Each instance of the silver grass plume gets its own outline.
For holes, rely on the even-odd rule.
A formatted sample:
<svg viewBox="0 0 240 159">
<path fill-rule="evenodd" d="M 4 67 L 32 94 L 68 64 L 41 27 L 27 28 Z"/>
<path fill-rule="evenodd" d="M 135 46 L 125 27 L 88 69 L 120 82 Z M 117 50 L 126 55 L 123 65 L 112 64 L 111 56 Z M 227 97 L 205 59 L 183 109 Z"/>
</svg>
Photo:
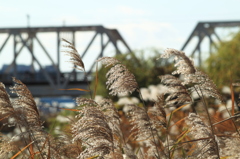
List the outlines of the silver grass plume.
<svg viewBox="0 0 240 159">
<path fill-rule="evenodd" d="M 4 117 L 8 118 L 14 115 L 15 113 L 14 114 L 14 109 L 12 103 L 11 103 L 9 95 L 5 89 L 5 85 L 4 84 L 0 82 L 0 115 L 1 113 Z"/>
<path fill-rule="evenodd" d="M 13 82 L 15 83 L 13 87 L 10 87 L 11 92 L 16 94 L 19 97 L 13 101 L 14 108 L 16 112 L 17 116 L 16 122 L 20 127 L 24 127 L 28 130 L 26 132 L 22 132 L 21 136 L 22 135 L 29 135 L 29 136 L 34 143 L 33 143 L 40 152 L 41 157 L 46 157 L 48 154 L 50 149 L 51 153 L 55 151 L 49 148 L 49 140 L 50 140 L 48 135 L 43 129 L 43 125 L 42 127 L 43 122 L 41 121 L 37 107 L 33 97 L 31 93 L 25 84 L 24 84 L 19 80 L 15 78 L 13 78 Z"/>
<path fill-rule="evenodd" d="M 114 152 L 111 153 L 104 158 L 113 158 L 115 157 L 116 159 L 125 157 L 124 158 L 126 158 L 136 159 L 137 157 L 132 151 L 126 144 L 124 140 L 124 139 L 121 128 L 120 129 L 121 122 L 121 118 L 120 118 L 117 110 L 114 105 L 114 104 L 111 99 L 104 99 L 100 101 L 99 104 L 101 110 L 104 114 L 112 131 L 113 136 L 114 148 Z M 122 149 L 123 151 L 125 153 L 122 153 Z"/>
<path fill-rule="evenodd" d="M 216 85 L 215 84 L 209 77 L 209 76 L 201 71 L 197 71 L 191 79 L 195 78 L 195 81 L 197 81 L 193 87 L 189 88 L 189 90 L 193 92 L 196 91 L 198 94 L 203 95 L 208 97 L 212 97 L 219 100 L 219 101 L 223 103 L 224 101 L 222 96 L 217 89 Z"/>
<path fill-rule="evenodd" d="M 101 158 L 108 154 L 112 152 L 114 148 L 112 131 L 108 124 L 107 120 L 101 110 L 99 110 L 99 106 L 91 105 L 92 106 L 85 105 L 87 106 L 83 106 L 79 113 L 80 114 L 75 117 L 79 120 L 75 122 L 77 123 L 72 124 L 73 142 L 78 140 L 82 141 L 83 146 L 85 146 L 85 151 L 81 152 L 78 158 L 83 159 L 90 157 L 97 157 Z M 94 101 L 90 102 L 85 100 L 83 103 L 79 98 L 79 100 L 77 100 L 77 104 L 79 105 L 90 103 L 95 103 Z"/>
<path fill-rule="evenodd" d="M 9 142 L 10 140 L 7 136 L 7 135 L 0 134 L 0 157 L 1 159 L 5 159 L 9 158 L 9 153 L 13 152 L 15 151 L 16 153 L 19 149 L 17 145 L 12 143 L 13 142 Z"/>
<path fill-rule="evenodd" d="M 197 71 L 196 70 L 194 66 L 193 60 L 187 57 L 184 52 L 173 49 L 166 49 L 164 54 L 162 54 L 160 58 L 171 58 L 169 57 L 174 56 L 174 60 L 176 61 L 175 67 L 177 67 L 177 70 L 172 73 L 175 74 L 193 74 Z"/>
<path fill-rule="evenodd" d="M 104 156 L 104 159 L 125 159 L 123 156 L 121 151 L 117 150 L 115 151 L 110 153 Z"/>
<path fill-rule="evenodd" d="M 28 89 L 25 84 L 24 84 L 19 80 L 13 77 L 13 82 L 16 84 L 12 87 L 10 87 L 11 92 L 17 94 L 18 98 L 14 100 L 13 105 L 14 103 L 15 109 L 22 110 L 22 111 L 24 114 L 24 121 L 23 119 L 24 124 L 23 124 L 24 126 L 34 130 L 36 127 L 42 128 L 42 123 L 40 119 L 39 113 L 35 102 L 33 97 L 31 93 Z"/>
<path fill-rule="evenodd" d="M 11 102 L 8 94 L 5 89 L 5 85 L 4 84 L 0 82 L 0 113 L 3 118 L 11 118 L 15 119 L 16 118 L 15 113 L 15 111 Z M 18 149 L 16 145 L 15 146 L 12 142 L 8 142 L 12 140 L 6 137 L 8 136 L 1 134 L 0 135 L 0 156 L 3 158 L 8 158 L 8 154 L 12 152 L 17 150 Z M 12 120 L 8 120 L 8 126 L 16 125 L 15 124 L 16 120 L 10 121 Z"/>
<path fill-rule="evenodd" d="M 0 106 L 1 114 L 4 115 L 4 118 L 9 118 L 12 120 L 8 120 L 8 126 L 14 126 L 25 127 L 32 128 L 28 126 L 29 121 L 31 120 L 31 126 L 33 126 L 35 122 L 35 119 L 34 121 L 30 119 L 30 120 L 27 121 L 27 117 L 32 117 L 32 115 L 26 115 L 29 114 L 25 112 L 28 112 L 23 110 L 22 108 L 18 107 L 19 103 L 16 101 L 20 100 L 24 100 L 24 96 L 22 99 L 18 99 L 13 102 L 11 102 L 8 94 L 5 89 L 5 88 L 4 84 L 0 83 Z M 15 135 L 10 139 L 7 141 L 2 135 L 0 141 L 1 141 L 0 152 L 0 156 L 3 156 L 15 151 L 19 149 L 14 149 L 14 141 L 13 139 L 18 136 L 24 137 L 23 138 L 23 142 L 25 139 L 25 144 L 26 142 L 26 138 L 23 136 L 31 134 L 33 137 L 33 133 L 30 133 L 31 130 L 35 130 L 34 129 L 33 127 L 30 131 L 28 128 L 28 132 L 22 132 L 19 134 Z M 33 118 L 37 116 L 33 115 Z M 24 92 L 24 87 L 22 91 Z M 16 80 L 15 77 L 14 80 Z M 25 106 L 24 103 L 23 106 Z"/>
<path fill-rule="evenodd" d="M 55 158 L 64 158 L 62 159 L 69 158 L 77 158 L 77 157 L 81 151 L 82 150 L 81 146 L 78 142 L 74 143 L 71 142 L 71 136 L 69 136 L 65 134 L 62 134 L 51 140 L 52 145 L 51 143 L 52 148 L 58 153 L 58 154 L 54 156 L 58 156 Z"/>
<path fill-rule="evenodd" d="M 174 106 L 177 107 L 182 105 L 186 103 L 190 103 L 192 101 L 191 97 L 188 92 L 188 91 L 184 85 L 183 85 L 181 80 L 180 80 L 174 76 L 170 75 L 163 75 L 158 77 L 160 78 L 162 83 L 168 87 L 169 89 L 167 93 L 169 93 L 169 94 L 165 100 L 166 104 L 166 106 L 170 107 Z"/>
<path fill-rule="evenodd" d="M 101 61 L 103 65 L 106 65 L 106 67 L 111 65 L 111 67 L 109 71 L 108 71 L 106 75 L 107 79 L 106 85 L 110 92 L 109 94 L 114 96 L 118 94 L 132 93 L 133 92 L 137 89 L 138 89 L 138 85 L 136 81 L 135 76 L 127 69 L 125 65 L 121 64 L 121 62 L 111 57 L 103 57 L 97 60 L 97 62 L 99 62 Z"/>
<path fill-rule="evenodd" d="M 158 96 L 157 95 L 157 99 L 154 104 L 152 108 L 151 106 L 148 110 L 148 115 L 150 119 L 153 130 L 157 131 L 156 132 L 156 138 L 158 138 L 158 141 L 159 145 L 158 146 L 160 150 L 161 154 L 161 156 L 167 156 L 166 149 L 164 147 L 162 142 L 159 138 L 161 136 L 162 128 L 165 129 L 167 128 L 167 124 L 166 113 L 163 107 L 165 104 L 164 99 L 164 95 L 162 94 Z M 150 143 L 153 145 L 148 149 L 148 154 L 152 154 L 148 156 L 152 156 L 156 155 L 156 150 L 153 144 L 154 143 Z"/>
<path fill-rule="evenodd" d="M 114 104 L 111 99 L 104 99 L 100 101 L 99 104 L 101 110 L 105 116 L 107 120 L 108 124 L 110 127 L 112 131 L 114 144 L 115 146 L 116 147 L 121 149 L 121 145 L 124 145 L 124 141 L 122 131 L 120 127 L 121 121 L 120 117 L 117 110 L 114 105 Z"/>
<path fill-rule="evenodd" d="M 81 108 L 79 109 L 86 107 L 84 106 L 98 107 L 98 102 L 97 104 L 94 100 L 86 98 L 78 97 L 77 96 L 76 101 L 77 105 Z"/>
<path fill-rule="evenodd" d="M 217 148 L 215 145 L 214 140 L 213 140 L 211 131 L 208 127 L 197 114 L 193 113 L 190 113 L 188 117 L 185 120 L 186 124 L 191 128 L 190 131 L 190 133 L 194 140 L 200 139 L 201 140 L 197 141 L 197 147 L 195 152 L 193 153 L 197 154 L 198 159 L 199 158 L 206 159 L 217 159 L 218 157 L 218 153 Z M 199 149 L 200 151 L 200 152 L 198 151 Z M 209 139 L 206 139 L 207 138 Z"/>
<path fill-rule="evenodd" d="M 184 81 L 183 80 L 183 85 L 197 82 L 194 77 L 193 79 L 192 77 L 195 73 L 197 70 L 194 65 L 194 64 L 193 60 L 186 56 L 184 52 L 173 49 L 166 49 L 164 54 L 161 55 L 160 58 L 169 58 L 173 56 L 174 58 L 175 64 L 174 66 L 178 69 L 175 71 L 171 73 L 174 75 L 176 74 L 183 75 Z"/>
<path fill-rule="evenodd" d="M 203 95 L 207 96 L 211 96 L 223 102 L 223 98 L 222 97 L 218 91 L 213 81 L 205 74 L 199 70 L 195 68 L 193 60 L 186 56 L 184 52 L 173 49 L 166 49 L 164 54 L 162 54 L 160 58 L 169 58 L 172 56 L 176 57 L 174 58 L 176 62 L 175 66 L 178 67 L 176 68 L 178 69 L 171 74 L 176 74 L 183 75 L 184 81 L 181 83 L 184 85 L 189 84 L 193 84 L 194 86 L 189 90 L 193 91 L 197 91 L 198 94 L 202 96 Z M 196 84 L 196 88 L 195 86 Z"/>
<path fill-rule="evenodd" d="M 123 147 L 124 155 L 123 153 L 124 159 L 138 159 L 138 157 L 131 151 L 133 150 L 129 150 L 131 149 L 126 145 Z"/>
<path fill-rule="evenodd" d="M 145 109 L 136 105 L 132 104 L 128 104 L 130 105 L 127 105 L 128 109 L 128 115 L 130 119 L 130 122 L 133 126 L 131 130 L 132 134 L 133 132 L 134 140 L 146 140 L 151 138 L 152 136 L 152 135 L 149 128 L 151 125 L 151 124 L 149 120 L 148 114 L 147 114 Z"/>
<path fill-rule="evenodd" d="M 220 151 L 220 156 L 230 156 L 227 158 L 231 159 L 235 159 L 240 158 L 240 148 L 239 150 L 240 145 L 240 141 L 238 133 L 235 133 L 231 134 L 231 137 L 225 136 L 227 137 L 220 137 L 216 138 L 219 140 L 217 140 L 219 145 Z"/>
<path fill-rule="evenodd" d="M 166 128 L 167 124 L 166 115 L 166 113 L 163 107 L 165 105 L 164 100 L 164 96 L 163 94 L 156 97 L 158 98 L 155 102 L 153 107 L 148 109 L 148 114 L 152 122 L 153 128 L 155 129 L 159 129 L 158 132 L 160 132 L 160 128 Z"/>
<path fill-rule="evenodd" d="M 75 66 L 79 66 L 75 68 L 82 71 L 86 71 L 85 70 L 84 64 L 78 52 L 72 43 L 67 40 L 62 38 L 62 41 L 66 42 L 68 44 L 62 46 L 69 49 L 67 50 L 62 51 L 65 52 L 67 56 L 70 56 L 71 57 L 69 62 L 73 63 Z"/>
<path fill-rule="evenodd" d="M 131 125 L 133 125 L 133 127 L 131 129 L 131 136 L 135 137 L 133 139 L 140 143 L 142 143 L 148 149 L 147 153 L 144 154 L 146 158 L 149 157 L 156 157 L 156 156 L 160 157 L 159 154 L 159 146 L 155 144 L 160 141 L 156 141 L 156 140 L 158 136 L 158 131 L 154 125 L 153 127 L 154 122 L 152 122 L 145 109 L 136 105 L 132 104 L 128 104 L 130 105 L 126 105 L 129 107 L 129 111 L 128 113 L 130 120 Z"/>
</svg>

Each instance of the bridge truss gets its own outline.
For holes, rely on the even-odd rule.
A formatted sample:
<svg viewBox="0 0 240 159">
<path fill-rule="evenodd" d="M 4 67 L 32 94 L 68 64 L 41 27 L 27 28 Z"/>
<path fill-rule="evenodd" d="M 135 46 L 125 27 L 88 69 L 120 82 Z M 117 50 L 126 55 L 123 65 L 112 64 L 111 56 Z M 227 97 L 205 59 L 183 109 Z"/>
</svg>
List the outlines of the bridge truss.
<svg viewBox="0 0 240 159">
<path fill-rule="evenodd" d="M 100 25 L 94 26 L 85 26 L 51 27 L 11 28 L 0 28 L 0 36 L 8 34 L 1 45 L 0 43 L 0 58 L 8 58 L 6 57 L 1 57 L 1 53 L 3 53 L 4 49 L 8 43 L 13 43 L 13 52 L 9 52 L 13 55 L 13 59 L 8 66 L 1 70 L 0 77 L 0 81 L 7 85 L 12 85 L 11 78 L 13 76 L 23 81 L 28 87 L 34 96 L 42 97 L 40 96 L 62 96 L 60 95 L 78 96 L 80 92 L 72 91 L 67 92 L 58 89 L 78 88 L 82 88 L 86 87 L 86 82 L 91 74 L 93 68 L 95 63 L 92 64 L 86 75 L 73 69 L 69 72 L 62 72 L 60 68 L 61 62 L 60 64 L 61 45 L 61 34 L 64 33 L 71 34 L 72 39 L 71 40 L 74 46 L 77 43 L 76 34 L 80 32 L 94 32 L 93 36 L 87 45 L 84 51 L 80 54 L 83 60 L 88 53 L 94 42 L 100 36 L 98 44 L 100 45 L 100 49 L 94 61 L 98 58 L 103 56 L 105 51 L 107 47 L 111 44 L 115 49 L 116 54 L 122 53 L 119 48 L 119 41 L 125 47 L 127 51 L 131 52 L 131 50 L 124 39 L 116 29 L 108 29 Z M 52 52 L 48 51 L 43 42 L 38 36 L 44 33 L 52 33 L 56 34 L 56 39 L 57 57 L 52 57 Z M 18 68 L 18 64 L 17 60 L 19 56 L 25 47 L 29 53 L 29 56 L 25 58 L 31 58 L 31 70 L 19 73 Z M 51 71 L 45 67 L 42 63 L 41 59 L 36 56 L 40 52 L 37 52 L 34 48 L 37 44 L 43 52 L 51 62 Z M 39 70 L 34 70 L 34 64 L 38 66 Z"/>
<path fill-rule="evenodd" d="M 222 40 L 218 34 L 217 35 L 216 29 L 227 28 L 231 28 L 240 27 L 240 21 L 218 21 L 214 22 L 208 21 L 210 22 L 199 22 L 194 29 L 182 47 L 181 50 L 185 50 L 193 39 L 197 38 L 197 43 L 193 49 L 190 55 L 191 57 L 195 57 L 196 55 L 197 54 L 198 61 L 197 61 L 200 66 L 202 62 L 202 44 L 204 39 L 207 38 L 209 42 L 209 51 L 210 55 L 212 53 L 212 49 L 217 49 L 218 47 L 218 45 Z"/>
</svg>

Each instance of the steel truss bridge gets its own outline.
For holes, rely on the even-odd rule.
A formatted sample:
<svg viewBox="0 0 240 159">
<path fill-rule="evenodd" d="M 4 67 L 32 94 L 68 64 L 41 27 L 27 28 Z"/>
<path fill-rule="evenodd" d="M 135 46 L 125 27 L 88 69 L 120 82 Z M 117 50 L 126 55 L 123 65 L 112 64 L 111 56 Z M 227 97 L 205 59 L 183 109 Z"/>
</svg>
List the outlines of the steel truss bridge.
<svg viewBox="0 0 240 159">
<path fill-rule="evenodd" d="M 81 88 L 87 88 L 87 81 L 91 79 L 91 72 L 95 64 L 94 62 L 86 74 L 78 72 L 74 69 L 69 72 L 62 72 L 60 68 L 61 62 L 60 64 L 61 44 L 61 34 L 64 33 L 71 34 L 72 39 L 71 40 L 74 46 L 77 42 L 76 34 L 81 32 L 94 32 L 93 36 L 89 42 L 86 46 L 84 51 L 80 55 L 84 61 L 86 54 L 90 54 L 89 49 L 97 39 L 96 37 L 100 36 L 98 44 L 100 47 L 97 57 L 94 61 L 98 58 L 103 56 L 106 49 L 111 44 L 115 50 L 116 54 L 122 53 L 119 48 L 119 43 L 120 41 L 127 51 L 131 52 L 130 48 L 120 34 L 116 29 L 108 29 L 100 25 L 94 26 L 79 26 L 57 27 L 31 27 L 25 28 L 0 28 L 0 39 L 4 34 L 5 37 L 2 44 L 0 44 L 0 58 L 9 58 L 1 56 L 4 51 L 5 46 L 10 42 L 13 47 L 13 52 L 9 52 L 9 54 L 13 54 L 13 59 L 10 64 L 2 68 L 0 72 L 0 81 L 4 83 L 7 87 L 12 85 L 12 78 L 13 76 L 19 79 L 26 84 L 32 93 L 34 97 L 51 96 L 61 96 L 65 95 L 72 96 L 78 96 L 82 93 L 78 91 L 64 91 L 58 89 Z M 44 33 L 53 33 L 57 36 L 55 40 L 57 51 L 57 57 L 53 58 L 51 54 L 43 43 L 39 36 Z M 18 64 L 17 60 L 19 56 L 25 47 L 29 53 L 29 56 L 24 58 L 31 59 L 31 68 L 24 68 L 24 66 L 20 67 Z M 37 45 L 41 48 L 41 50 L 46 57 L 51 61 L 51 65 L 47 67 L 41 64 L 42 60 L 35 55 L 41 53 L 33 48 Z M 39 70 L 34 69 L 34 65 L 38 65 Z"/>
<path fill-rule="evenodd" d="M 13 51 L 9 53 L 13 55 L 13 59 L 9 65 L 7 65 L 0 70 L 0 81 L 4 83 L 7 86 L 13 85 L 11 77 L 16 77 L 26 84 L 35 97 L 52 96 L 61 96 L 65 95 L 72 96 L 78 96 L 82 93 L 78 91 L 64 91 L 58 89 L 79 88 L 87 88 L 87 80 L 91 80 L 91 72 L 95 63 L 92 64 L 86 75 L 73 69 L 69 72 L 64 72 L 60 70 L 61 39 L 61 34 L 64 33 L 71 34 L 71 40 L 74 46 L 78 42 L 76 36 L 77 33 L 81 32 L 94 32 L 93 36 L 86 46 L 84 51 L 79 53 L 84 61 L 87 54 L 91 54 L 89 50 L 100 35 L 100 40 L 97 45 L 100 45 L 100 49 L 96 56 L 97 57 L 94 61 L 98 58 L 103 56 L 106 49 L 110 44 L 114 47 L 116 54 L 122 53 L 119 48 L 119 42 L 122 43 L 127 51 L 131 52 L 131 50 L 124 39 L 116 29 L 108 29 L 100 25 L 94 26 L 80 26 L 58 27 L 44 27 L 10 28 L 0 28 L 0 40 L 3 39 L 3 42 L 0 44 L 0 58 L 8 58 L 1 55 L 4 51 L 4 49 L 9 42 L 13 47 Z M 216 22 L 199 22 L 194 29 L 180 50 L 185 50 L 193 40 L 197 38 L 197 42 L 190 55 L 193 57 L 197 57 L 200 66 L 202 62 L 202 44 L 205 37 L 209 42 L 209 54 L 212 48 L 217 49 L 218 43 L 222 41 L 216 31 L 219 28 L 231 28 L 240 26 L 240 21 L 220 21 Z M 53 33 L 57 36 L 55 40 L 57 51 L 57 57 L 53 58 L 47 47 L 43 43 L 39 36 L 45 33 Z M 24 72 L 19 71 L 19 65 L 17 61 L 18 58 L 24 48 L 26 48 L 29 53 L 29 57 L 25 57 L 31 59 L 31 69 L 27 68 Z M 33 49 L 37 44 L 51 62 L 51 66 L 45 66 L 41 64 L 42 60 L 35 56 L 40 53 Z M 39 67 L 39 71 L 34 69 L 34 62 Z M 5 38 L 1 37 L 5 34 Z"/>
<path fill-rule="evenodd" d="M 202 47 L 203 41 L 204 39 L 208 39 L 209 43 L 209 51 L 207 51 L 211 54 L 212 53 L 212 49 L 218 49 L 218 45 L 223 39 L 222 40 L 218 34 L 217 35 L 216 29 L 223 29 L 227 28 L 229 29 L 238 27 L 239 29 L 240 25 L 240 21 L 208 21 L 204 22 L 199 22 L 194 29 L 182 47 L 181 50 L 185 50 L 190 44 L 192 40 L 193 41 L 194 38 L 197 38 L 197 42 L 190 55 L 190 56 L 195 57 L 197 57 L 198 61 L 198 64 L 201 65 L 202 61 Z"/>
</svg>

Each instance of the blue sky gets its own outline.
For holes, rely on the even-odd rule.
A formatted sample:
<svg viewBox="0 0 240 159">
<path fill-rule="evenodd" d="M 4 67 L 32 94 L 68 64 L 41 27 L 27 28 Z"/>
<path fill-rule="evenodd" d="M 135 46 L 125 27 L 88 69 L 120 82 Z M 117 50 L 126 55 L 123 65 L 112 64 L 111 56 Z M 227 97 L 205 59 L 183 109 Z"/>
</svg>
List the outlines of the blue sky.
<svg viewBox="0 0 240 159">
<path fill-rule="evenodd" d="M 66 1 L 60 0 L 43 0 L 39 1 L 35 0 L 0 0 L 0 27 L 27 27 L 27 20 L 26 15 L 30 14 L 30 26 L 62 26 L 64 20 L 66 26 L 77 25 L 102 25 L 108 28 L 116 28 L 122 35 L 133 50 L 151 47 L 160 48 L 171 48 L 180 49 L 191 32 L 199 21 L 217 21 L 240 20 L 240 1 L 236 0 L 201 0 L 197 1 L 189 0 L 148 0 L 123 0 L 119 1 L 103 0 L 99 1 L 95 0 L 81 1 L 83 0 L 70 0 Z"/>
</svg>

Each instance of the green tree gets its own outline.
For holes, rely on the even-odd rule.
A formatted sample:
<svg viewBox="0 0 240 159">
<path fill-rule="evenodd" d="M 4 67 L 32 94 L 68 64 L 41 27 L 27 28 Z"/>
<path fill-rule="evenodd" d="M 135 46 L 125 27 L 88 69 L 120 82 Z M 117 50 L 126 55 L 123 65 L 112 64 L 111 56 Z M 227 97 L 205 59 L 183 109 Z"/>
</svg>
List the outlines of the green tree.
<svg viewBox="0 0 240 159">
<path fill-rule="evenodd" d="M 210 56 L 206 61 L 207 66 L 206 70 L 208 74 L 213 80 L 216 84 L 220 88 L 225 85 L 229 86 L 231 82 L 233 82 L 240 79 L 240 73 L 239 69 L 240 65 L 240 33 L 236 33 L 231 40 L 227 41 L 221 42 L 218 49 L 213 53 Z"/>
<path fill-rule="evenodd" d="M 115 58 L 122 62 L 135 76 L 140 88 L 142 87 L 146 87 L 151 84 L 157 85 L 161 82 L 157 76 L 160 75 L 169 74 L 173 71 L 174 67 L 174 66 L 165 59 L 160 59 L 156 60 L 160 55 L 159 51 L 155 49 L 145 49 L 147 50 L 136 51 L 133 53 L 120 54 L 115 56 Z M 102 95 L 100 96 L 107 97 L 108 95 L 108 91 L 105 84 L 106 83 L 106 79 L 105 75 L 109 69 L 103 67 L 99 69 L 98 74 L 98 80 L 97 95 Z M 95 82 L 95 76 L 91 84 L 91 88 L 94 88 Z M 153 56 L 148 56 L 145 54 L 151 55 Z"/>
</svg>

